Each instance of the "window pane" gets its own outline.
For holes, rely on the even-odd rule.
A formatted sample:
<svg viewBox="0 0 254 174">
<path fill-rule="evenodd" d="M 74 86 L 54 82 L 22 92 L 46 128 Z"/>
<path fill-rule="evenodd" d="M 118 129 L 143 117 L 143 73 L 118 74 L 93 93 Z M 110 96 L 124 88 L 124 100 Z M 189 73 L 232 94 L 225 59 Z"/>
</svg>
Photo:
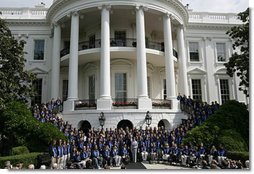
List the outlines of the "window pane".
<svg viewBox="0 0 254 174">
<path fill-rule="evenodd" d="M 228 79 L 220 79 L 220 83 L 221 95 L 222 104 L 229 100 L 230 100 L 230 95 L 229 88 Z"/>
<path fill-rule="evenodd" d="M 150 77 L 147 77 L 147 82 L 148 94 L 149 99 L 150 97 Z"/>
<path fill-rule="evenodd" d="M 119 46 L 126 46 L 126 31 L 115 31 L 115 37 L 116 45 Z"/>
<path fill-rule="evenodd" d="M 225 49 L 226 49 L 225 43 L 216 43 L 217 55 L 217 60 L 220 61 L 226 61 L 226 53 Z"/>
<path fill-rule="evenodd" d="M 35 44 L 34 47 L 34 60 L 43 60 L 44 58 L 44 45 L 45 41 L 43 40 L 35 40 L 34 43 Z"/>
<path fill-rule="evenodd" d="M 90 77 L 89 75 L 89 99 L 92 100 L 90 99 L 95 99 L 95 75 L 91 75 Z"/>
<path fill-rule="evenodd" d="M 198 42 L 189 42 L 189 46 L 190 56 L 190 61 L 199 61 L 199 46 Z"/>
<path fill-rule="evenodd" d="M 95 48 L 95 35 L 93 35 L 89 37 L 89 48 Z"/>
<path fill-rule="evenodd" d="M 201 100 L 202 102 L 202 93 L 201 84 L 201 80 L 199 79 L 192 79 L 192 95 L 194 96 L 192 96 L 194 100 Z"/>
<path fill-rule="evenodd" d="M 42 96 L 42 79 L 37 79 L 33 81 L 33 87 L 35 91 L 35 95 L 32 100 L 31 105 L 32 103 L 32 106 L 36 104 L 41 104 Z"/>
<path fill-rule="evenodd" d="M 116 101 L 118 101 L 125 102 L 127 98 L 127 86 L 126 73 L 116 73 L 115 76 L 115 93 Z"/>
<path fill-rule="evenodd" d="M 62 95 L 63 97 L 63 101 L 66 101 L 68 97 L 68 80 L 63 80 L 63 91 Z"/>
<path fill-rule="evenodd" d="M 167 90 L 166 83 L 166 79 L 164 79 L 163 82 L 163 97 L 165 101 L 167 98 Z"/>
</svg>

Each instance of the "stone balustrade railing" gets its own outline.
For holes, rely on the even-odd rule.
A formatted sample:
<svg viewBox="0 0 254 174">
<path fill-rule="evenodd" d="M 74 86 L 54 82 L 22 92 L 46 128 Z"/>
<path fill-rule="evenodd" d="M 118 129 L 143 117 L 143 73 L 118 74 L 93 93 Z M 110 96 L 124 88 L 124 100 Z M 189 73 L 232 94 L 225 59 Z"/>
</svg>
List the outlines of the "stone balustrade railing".
<svg viewBox="0 0 254 174">
<path fill-rule="evenodd" d="M 192 23 L 215 23 L 234 24 L 241 24 L 241 22 L 234 13 L 217 13 L 201 12 L 197 12 L 189 11 L 189 22 Z M 47 14 L 48 8 L 42 7 L 38 8 L 0 8 L 0 18 L 5 19 L 45 19 Z"/>
<path fill-rule="evenodd" d="M 189 12 L 189 22 L 192 23 L 216 23 L 233 24 L 240 24 L 242 23 L 241 20 L 238 19 L 236 14 L 232 13 L 226 13 L 228 14 L 222 13 L 217 13 L 199 12 Z"/>
<path fill-rule="evenodd" d="M 47 10 L 49 10 L 46 8 L 0 8 L 0 18 L 3 19 L 46 19 Z"/>
</svg>

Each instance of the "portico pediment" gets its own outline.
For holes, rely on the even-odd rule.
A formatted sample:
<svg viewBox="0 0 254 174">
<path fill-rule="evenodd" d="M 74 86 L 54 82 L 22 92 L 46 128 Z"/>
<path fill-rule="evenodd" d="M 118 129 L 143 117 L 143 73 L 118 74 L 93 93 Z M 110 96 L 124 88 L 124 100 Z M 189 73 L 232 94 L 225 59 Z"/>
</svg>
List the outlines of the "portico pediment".
<svg viewBox="0 0 254 174">
<path fill-rule="evenodd" d="M 216 70 L 215 74 L 219 75 L 220 74 L 224 74 L 225 76 L 226 72 L 226 68 L 221 68 L 217 70 Z"/>
<path fill-rule="evenodd" d="M 27 71 L 30 72 L 31 72 L 35 74 L 45 74 L 49 73 L 45 70 L 38 67 L 34 67 L 36 68 L 33 68 Z"/>
<path fill-rule="evenodd" d="M 206 74 L 206 71 L 203 70 L 199 68 L 195 68 L 193 69 L 189 71 L 188 70 L 188 74 Z"/>
</svg>

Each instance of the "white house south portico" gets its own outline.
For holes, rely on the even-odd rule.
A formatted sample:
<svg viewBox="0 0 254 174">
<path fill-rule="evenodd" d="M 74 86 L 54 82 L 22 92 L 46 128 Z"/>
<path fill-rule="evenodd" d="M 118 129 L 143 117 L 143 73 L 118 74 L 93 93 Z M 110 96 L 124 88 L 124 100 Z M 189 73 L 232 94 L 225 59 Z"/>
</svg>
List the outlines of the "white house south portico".
<svg viewBox="0 0 254 174">
<path fill-rule="evenodd" d="M 22 29 L 22 24 L 3 10 L 3 15 L 9 23 L 14 35 L 27 34 L 27 53 L 26 58 L 28 62 L 26 66 L 28 70 L 39 70 L 38 77 L 38 86 L 42 88 L 38 101 L 45 102 L 53 98 L 61 98 L 64 102 L 63 118 L 79 128 L 89 123 L 92 127 L 100 127 L 99 118 L 103 114 L 105 118 L 105 127 L 114 127 L 126 125 L 134 127 L 146 127 L 145 118 L 147 114 L 152 117 L 151 126 L 163 125 L 167 128 L 173 128 L 187 117 L 180 110 L 177 98 L 178 92 L 194 99 L 210 102 L 217 100 L 220 104 L 229 99 L 236 99 L 244 102 L 244 97 L 235 86 L 239 80 L 235 77 L 230 79 L 223 65 L 228 59 L 232 53 L 232 42 L 225 33 L 230 27 L 240 23 L 232 14 L 212 14 L 196 13 L 186 9 L 179 0 L 137 0 L 133 1 L 121 0 L 117 1 L 111 0 L 55 0 L 49 10 L 43 7 L 31 10 L 31 15 L 22 17 L 30 26 L 26 29 Z M 43 56 L 35 58 L 37 51 L 45 52 Z M 43 25 L 39 30 L 34 24 Z M 20 19 L 19 13 L 14 11 L 17 16 L 17 20 Z"/>
<path fill-rule="evenodd" d="M 83 112 L 87 118 L 89 114 L 87 109 L 76 111 L 77 104 L 81 104 L 84 99 L 80 97 L 81 92 L 79 86 L 79 69 L 82 65 L 78 59 L 82 59 L 79 47 L 80 40 L 82 39 L 81 32 L 85 27 L 91 25 L 91 23 L 84 23 L 81 18 L 86 18 L 88 13 L 91 11 L 100 15 L 100 42 L 98 47 L 97 60 L 98 71 L 99 87 L 99 93 L 97 98 L 92 98 L 95 102 L 95 114 L 107 111 L 107 115 L 113 119 L 113 113 L 124 113 L 123 116 L 136 112 L 135 116 L 144 119 L 145 113 L 149 110 L 151 114 L 155 111 L 160 114 L 167 112 L 179 112 L 175 79 L 175 65 L 178 61 L 173 54 L 172 24 L 176 28 L 183 26 L 186 21 L 185 17 L 180 13 L 176 13 L 169 11 L 161 6 L 159 9 L 145 3 L 140 4 L 134 3 L 130 3 L 126 1 L 116 4 L 111 1 L 107 2 L 95 3 L 93 7 L 89 7 L 80 8 L 87 3 L 80 1 L 80 5 L 73 8 L 67 14 L 64 10 L 65 15 L 50 13 L 54 6 L 49 9 L 48 17 L 54 24 L 54 34 L 53 38 L 54 46 L 53 52 L 54 56 L 52 60 L 52 81 L 51 85 L 52 92 L 51 97 L 55 98 L 60 95 L 59 90 L 55 90 L 60 87 L 54 83 L 60 81 L 60 64 L 61 56 L 58 60 L 54 60 L 59 56 L 59 47 L 63 38 L 61 34 L 61 24 L 68 15 L 70 31 L 69 39 L 70 41 L 69 54 L 65 55 L 69 59 L 68 68 L 68 97 L 64 104 L 64 115 L 72 115 L 78 112 Z M 159 38 L 161 48 L 158 50 L 162 69 L 165 64 L 164 77 L 165 94 L 155 98 L 168 101 L 168 107 L 156 109 L 153 106 L 152 96 L 148 96 L 148 85 L 152 86 L 148 74 L 147 66 L 150 62 L 147 58 L 147 35 L 146 29 L 149 30 L 151 25 L 149 19 L 145 20 L 145 14 L 156 16 L 158 22 L 161 24 L 160 29 L 161 38 Z M 111 52 L 111 48 L 115 47 L 112 43 L 111 30 L 114 30 L 122 25 L 117 26 L 118 21 L 114 20 L 114 14 L 124 9 L 131 12 L 128 20 L 132 20 L 133 30 L 133 43 L 136 43 L 134 48 L 132 44 L 132 51 L 127 52 L 128 56 L 121 55 L 122 47 L 128 45 L 117 45 L 119 50 L 119 58 L 128 60 L 131 56 L 133 76 L 125 80 L 127 73 L 119 72 L 112 74 L 111 62 L 116 59 Z M 114 107 L 113 102 L 127 102 L 129 95 L 134 101 L 136 106 L 132 107 Z M 134 81 L 133 86 L 119 88 L 126 83 L 129 83 L 129 79 Z M 119 77 L 118 82 L 114 79 L 115 84 L 112 84 L 114 74 Z M 181 9 L 186 13 L 186 9 L 180 4 Z M 120 42 L 127 38 L 119 38 Z M 90 97 L 86 99 L 91 104 Z M 123 91 L 116 94 L 116 90 Z M 173 16 L 181 14 L 178 18 Z M 63 17 L 57 19 L 56 15 Z M 151 52 L 149 57 L 154 57 Z M 170 21 L 174 19 L 174 24 Z M 184 39 L 182 36 L 177 38 Z M 122 83 L 117 86 L 116 83 Z M 115 87 L 112 91 L 112 85 Z M 114 23 L 116 27 L 112 27 Z M 130 118 L 131 122 L 134 119 Z M 187 53 L 180 53 L 183 55 Z M 185 80 L 187 84 L 187 78 Z"/>
</svg>

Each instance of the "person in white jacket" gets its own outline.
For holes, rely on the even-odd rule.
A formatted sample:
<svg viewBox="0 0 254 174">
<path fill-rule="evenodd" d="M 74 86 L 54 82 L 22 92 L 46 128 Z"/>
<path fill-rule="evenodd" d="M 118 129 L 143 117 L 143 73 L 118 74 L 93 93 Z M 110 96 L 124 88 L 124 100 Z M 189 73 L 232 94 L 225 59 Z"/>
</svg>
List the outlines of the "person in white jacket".
<svg viewBox="0 0 254 174">
<path fill-rule="evenodd" d="M 131 141 L 131 145 L 132 159 L 135 164 L 137 161 L 137 155 L 138 143 L 134 137 L 132 143 Z"/>
</svg>

